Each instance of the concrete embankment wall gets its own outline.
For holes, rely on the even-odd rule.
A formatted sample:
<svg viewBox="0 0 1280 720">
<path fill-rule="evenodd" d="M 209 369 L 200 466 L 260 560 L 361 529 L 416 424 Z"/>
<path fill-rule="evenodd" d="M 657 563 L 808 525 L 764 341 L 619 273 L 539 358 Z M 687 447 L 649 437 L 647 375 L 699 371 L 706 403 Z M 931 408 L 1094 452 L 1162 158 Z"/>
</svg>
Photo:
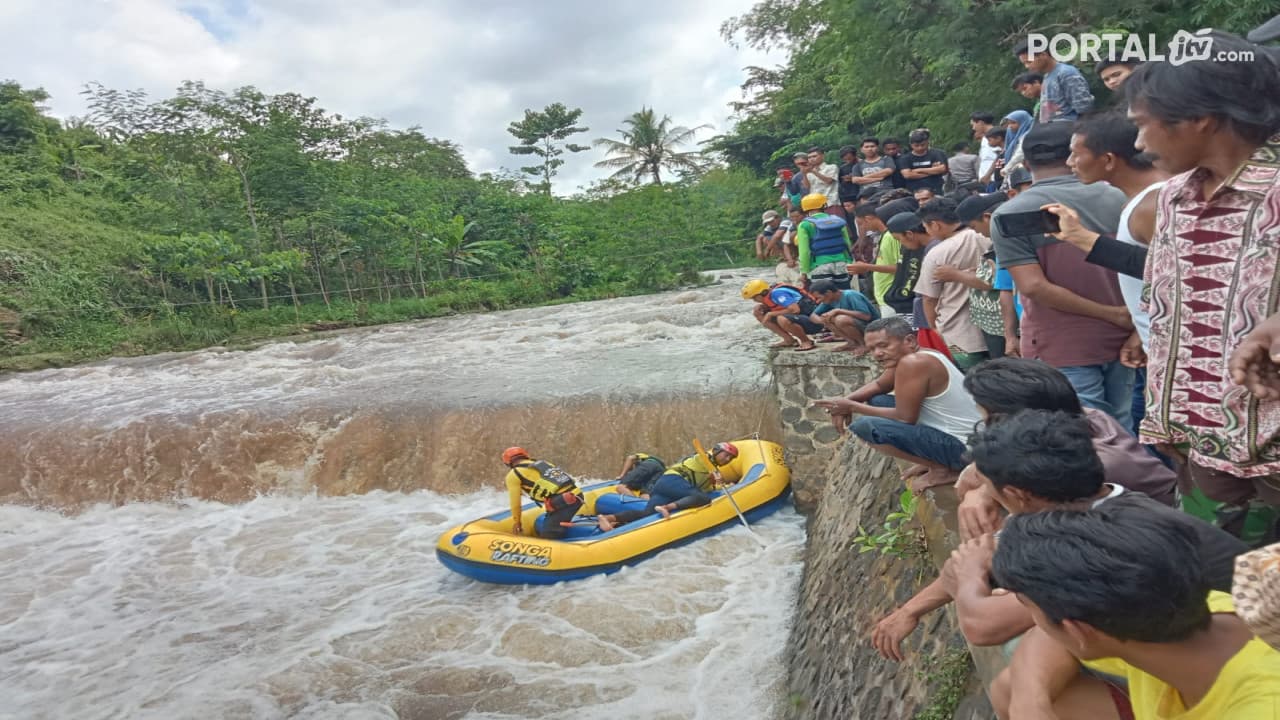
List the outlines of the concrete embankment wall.
<svg viewBox="0 0 1280 720">
<path fill-rule="evenodd" d="M 982 650 L 972 657 L 950 609 L 928 615 L 904 644 L 905 662 L 884 661 L 869 643 L 872 625 L 937 576 L 937 569 L 956 545 L 954 492 L 949 488 L 927 493 L 918 502 L 916 522 L 909 526 L 921 534 L 909 542 L 906 557 L 890 557 L 877 552 L 860 553 L 854 542 L 860 528 L 880 528 L 888 514 L 899 509 L 899 497 L 904 488 L 896 462 L 837 432 L 823 411 L 809 406 L 813 399 L 848 394 L 880 372 L 871 361 L 833 352 L 794 353 L 783 350 L 772 357 L 784 441 L 793 470 L 793 487 L 798 508 L 808 516 L 808 538 L 801 592 L 787 651 L 789 701 L 786 720 L 888 720 L 929 719 L 985 720 L 994 717 L 982 689 L 999 665 L 998 653 Z"/>
</svg>

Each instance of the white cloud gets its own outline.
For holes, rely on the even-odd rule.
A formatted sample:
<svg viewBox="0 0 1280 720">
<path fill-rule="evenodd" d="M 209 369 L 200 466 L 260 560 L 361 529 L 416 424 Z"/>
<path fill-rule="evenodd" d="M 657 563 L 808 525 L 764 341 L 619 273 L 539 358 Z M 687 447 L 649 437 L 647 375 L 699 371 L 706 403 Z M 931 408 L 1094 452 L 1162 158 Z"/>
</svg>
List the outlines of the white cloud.
<svg viewBox="0 0 1280 720">
<path fill-rule="evenodd" d="M 684 125 L 712 124 L 719 133 L 729 126 L 727 102 L 737 97 L 745 65 L 778 63 L 781 57 L 729 47 L 717 33 L 721 21 L 748 10 L 755 0 L 654 0 L 611 4 L 578 0 L 461 2 L 390 0 L 4 0 L 0 3 L 0 67 L 24 85 L 46 87 L 54 113 L 65 116 L 84 112 L 81 85 L 93 80 L 118 89 L 143 88 L 156 97 L 167 97 L 183 79 L 201 80 L 222 90 L 252 84 L 269 93 L 292 91 L 317 97 L 322 106 L 345 115 L 384 117 L 397 127 L 420 125 L 426 134 L 457 141 L 475 172 L 518 167 L 523 161 L 506 153 L 513 139 L 505 129 L 528 109 L 558 101 L 585 110 L 581 121 L 591 130 L 577 142 L 613 135 L 624 117 L 646 105 Z M 563 193 L 603 175 L 591 165 L 601 156 L 595 150 L 568 157 L 556 187 Z"/>
</svg>

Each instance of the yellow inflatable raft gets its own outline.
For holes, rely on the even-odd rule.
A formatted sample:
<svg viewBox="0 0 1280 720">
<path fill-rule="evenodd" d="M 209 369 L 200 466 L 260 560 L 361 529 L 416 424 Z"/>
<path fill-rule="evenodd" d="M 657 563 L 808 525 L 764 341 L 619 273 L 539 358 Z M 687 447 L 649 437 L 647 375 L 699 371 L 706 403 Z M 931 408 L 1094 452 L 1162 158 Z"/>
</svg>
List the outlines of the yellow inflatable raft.
<svg viewBox="0 0 1280 720">
<path fill-rule="evenodd" d="M 655 514 L 604 533 L 596 528 L 593 516 L 601 499 L 607 512 L 615 512 L 620 503 L 629 502 L 618 495 L 616 480 L 584 487 L 585 507 L 566 539 L 556 540 L 513 534 L 510 511 L 504 511 L 468 522 L 444 532 L 437 544 L 437 557 L 447 568 L 479 581 L 512 584 L 547 584 L 612 572 L 641 561 L 657 553 L 740 523 L 726 492 L 730 492 L 748 521 L 761 518 L 780 508 L 789 494 L 790 473 L 779 445 L 756 439 L 734 440 L 740 455 L 720 470 L 725 478 L 736 483 L 712 494 L 711 504 L 675 513 L 667 521 Z M 543 511 L 540 505 L 529 503 L 522 508 L 522 527 L 534 528 Z"/>
</svg>

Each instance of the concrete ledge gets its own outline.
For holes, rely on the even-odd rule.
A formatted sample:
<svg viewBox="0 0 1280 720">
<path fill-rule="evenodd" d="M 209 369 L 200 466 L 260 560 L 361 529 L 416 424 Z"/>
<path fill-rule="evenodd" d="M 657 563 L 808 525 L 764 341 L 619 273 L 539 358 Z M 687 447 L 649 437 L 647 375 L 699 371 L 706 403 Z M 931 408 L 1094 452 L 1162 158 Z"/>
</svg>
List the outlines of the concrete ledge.
<svg viewBox="0 0 1280 720">
<path fill-rule="evenodd" d="M 998 649 L 988 648 L 973 652 L 960 633 L 952 609 L 928 615 L 904 644 L 905 662 L 884 661 L 869 643 L 872 625 L 932 580 L 958 542 L 955 495 L 949 487 L 927 492 L 916 505 L 921 537 L 918 551 L 901 558 L 860 551 L 853 543 L 861 528 L 878 528 L 897 506 L 904 487 L 897 464 L 847 436 L 837 433 L 824 412 L 808 407 L 815 398 L 848 394 L 881 372 L 871 360 L 833 352 L 798 353 L 782 350 L 772 356 L 785 446 L 792 466 L 796 506 L 808 515 L 808 537 L 801 591 L 787 651 L 789 703 L 785 715 L 788 720 L 903 719 L 919 716 L 985 720 L 994 717 L 983 688 L 1004 664 Z M 971 654 L 973 665 L 963 661 Z"/>
</svg>

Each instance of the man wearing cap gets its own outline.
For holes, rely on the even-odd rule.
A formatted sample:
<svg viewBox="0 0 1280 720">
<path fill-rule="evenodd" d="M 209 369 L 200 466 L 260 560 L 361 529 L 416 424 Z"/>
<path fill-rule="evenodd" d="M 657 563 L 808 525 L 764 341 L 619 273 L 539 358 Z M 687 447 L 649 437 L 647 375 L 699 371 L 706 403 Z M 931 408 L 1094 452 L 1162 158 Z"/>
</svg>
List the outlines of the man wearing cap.
<svg viewBox="0 0 1280 720">
<path fill-rule="evenodd" d="M 919 218 L 914 212 L 901 212 L 894 215 L 885 223 L 888 231 L 898 242 L 900 249 L 894 277 L 884 295 L 884 299 L 897 315 L 904 315 L 913 328 L 919 329 L 919 325 L 915 322 L 915 286 L 919 278 L 922 264 L 926 254 L 926 247 L 930 239 Z"/>
<path fill-rule="evenodd" d="M 940 265 L 971 273 L 976 270 L 992 244 L 988 238 L 962 224 L 957 213 L 957 202 L 948 198 L 937 198 L 922 206 L 917 213 L 931 239 L 940 241 L 923 259 L 920 276 L 914 291 L 923 298 L 923 310 L 930 327 L 941 335 L 958 367 L 964 371 L 989 358 L 986 339 L 970 315 L 970 296 L 968 287 L 958 281 L 945 280 L 935 272 Z"/>
<path fill-rule="evenodd" d="M 942 194 L 945 178 L 948 172 L 948 159 L 944 152 L 930 147 L 930 132 L 922 128 L 911 132 L 908 139 L 911 152 L 898 156 L 897 165 L 903 179 L 903 187 L 913 192 L 926 187 L 936 195 Z"/>
<path fill-rule="evenodd" d="M 1119 361 L 1120 351 L 1134 327 L 1124 303 L 1115 272 L 1087 263 L 1081 253 L 1073 247 L 1044 234 L 1010 235 L 1003 233 L 1001 217 L 1016 213 L 1040 212 L 1042 206 L 1056 202 L 1080 209 L 1080 222 L 1091 231 L 1114 234 L 1127 199 L 1122 191 L 1101 183 L 1086 185 L 1075 178 L 1066 162 L 1070 154 L 1071 122 L 1037 124 L 1023 140 L 1024 157 L 1035 183 L 998 208 L 993 215 L 992 236 L 999 264 L 1010 271 L 1022 299 L 1021 356 L 1041 360 L 1065 374 L 1085 405 L 1108 413 L 1126 428 L 1131 425 L 1130 400 L 1134 372 Z"/>
<path fill-rule="evenodd" d="M 763 227 L 756 237 L 755 241 L 756 257 L 761 260 L 776 256 L 780 253 L 781 239 L 778 234 L 781 228 L 782 220 L 781 214 L 774 210 L 768 210 L 763 213 L 762 217 Z"/>
</svg>

